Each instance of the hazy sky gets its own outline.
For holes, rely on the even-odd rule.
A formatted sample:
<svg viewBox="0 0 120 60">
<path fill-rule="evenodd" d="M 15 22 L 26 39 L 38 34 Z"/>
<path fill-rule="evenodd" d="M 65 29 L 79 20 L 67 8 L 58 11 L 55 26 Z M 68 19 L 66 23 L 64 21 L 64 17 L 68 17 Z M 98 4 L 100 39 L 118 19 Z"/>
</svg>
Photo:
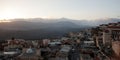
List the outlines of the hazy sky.
<svg viewBox="0 0 120 60">
<path fill-rule="evenodd" d="M 120 18 L 120 0 L 0 0 L 0 19 L 4 19 L 17 18 L 34 18 L 38 17 L 47 18 L 59 18 L 64 17 L 74 19 L 91 19 L 108 18 Z"/>
</svg>

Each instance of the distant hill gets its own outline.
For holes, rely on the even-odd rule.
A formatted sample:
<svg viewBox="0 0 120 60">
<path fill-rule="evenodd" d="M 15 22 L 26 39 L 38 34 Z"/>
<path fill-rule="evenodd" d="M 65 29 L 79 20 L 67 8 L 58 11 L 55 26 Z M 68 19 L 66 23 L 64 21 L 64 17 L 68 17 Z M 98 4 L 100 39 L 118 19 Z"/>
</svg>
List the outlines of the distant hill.
<svg viewBox="0 0 120 60">
<path fill-rule="evenodd" d="M 99 25 L 100 24 L 110 23 L 115 22 L 120 22 L 120 19 L 114 18 L 105 19 L 91 20 L 92 21 L 88 20 L 75 20 L 66 18 L 54 19 L 48 19 L 36 18 L 33 18 L 29 19 L 13 19 L 9 20 L 13 22 L 8 23 L 0 23 L 0 40 L 9 38 L 13 37 L 13 36 L 17 38 L 29 39 L 33 39 L 48 38 L 53 38 L 58 37 L 58 38 L 69 32 L 74 31 L 74 32 L 79 31 L 82 29 L 83 29 Z"/>
</svg>

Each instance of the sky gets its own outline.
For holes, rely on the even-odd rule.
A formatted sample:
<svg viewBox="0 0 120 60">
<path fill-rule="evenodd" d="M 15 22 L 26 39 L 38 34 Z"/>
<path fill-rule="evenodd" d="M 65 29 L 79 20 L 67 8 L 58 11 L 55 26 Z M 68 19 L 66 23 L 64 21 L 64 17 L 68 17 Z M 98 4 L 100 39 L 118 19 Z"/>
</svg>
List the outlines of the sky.
<svg viewBox="0 0 120 60">
<path fill-rule="evenodd" d="M 62 18 L 62 17 L 66 18 L 75 19 L 85 19 L 90 20 L 94 19 L 107 18 L 120 18 L 120 0 L 0 0 L 0 19 L 5 19 L 22 18 Z"/>
</svg>

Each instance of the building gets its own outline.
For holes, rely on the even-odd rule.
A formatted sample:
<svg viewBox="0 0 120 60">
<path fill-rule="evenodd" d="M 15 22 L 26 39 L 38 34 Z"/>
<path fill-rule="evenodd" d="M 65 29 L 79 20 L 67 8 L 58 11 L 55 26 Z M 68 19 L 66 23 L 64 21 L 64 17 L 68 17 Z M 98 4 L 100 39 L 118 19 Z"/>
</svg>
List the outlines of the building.
<svg viewBox="0 0 120 60">
<path fill-rule="evenodd" d="M 109 23 L 108 25 L 103 32 L 103 41 L 104 45 L 106 43 L 111 43 L 113 41 L 120 41 L 120 23 Z"/>
<path fill-rule="evenodd" d="M 38 48 L 38 50 L 34 48 L 30 48 L 32 47 L 29 48 L 25 49 L 27 48 L 24 49 L 22 54 L 17 57 L 16 60 L 39 60 L 40 58 L 40 50 Z"/>
<path fill-rule="evenodd" d="M 94 37 L 97 42 L 98 43 L 106 45 L 111 45 L 113 41 L 120 41 L 120 22 L 116 23 L 103 24 L 101 25 L 96 28 L 93 29 L 94 32 L 92 32 L 94 35 Z"/>
<path fill-rule="evenodd" d="M 115 55 L 113 56 L 116 57 L 120 57 L 120 48 L 119 50 L 120 44 L 120 22 L 116 23 L 103 24 L 94 29 L 93 30 L 92 34 L 93 32 L 93 38 L 95 41 L 97 47 L 99 47 L 99 49 L 103 52 L 105 52 L 103 53 L 110 57 L 111 56 Z"/>
</svg>

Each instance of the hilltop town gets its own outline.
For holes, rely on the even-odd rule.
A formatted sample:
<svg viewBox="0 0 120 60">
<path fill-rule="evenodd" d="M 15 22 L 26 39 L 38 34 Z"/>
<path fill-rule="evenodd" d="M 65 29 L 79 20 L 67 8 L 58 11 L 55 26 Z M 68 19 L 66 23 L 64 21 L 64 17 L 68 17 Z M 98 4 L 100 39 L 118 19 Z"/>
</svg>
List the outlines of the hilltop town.
<svg viewBox="0 0 120 60">
<path fill-rule="evenodd" d="M 118 22 L 116 23 L 102 24 L 96 27 L 83 30 L 79 32 L 71 32 L 66 35 L 68 36 L 65 36 L 59 39 L 52 39 L 46 38 L 48 39 L 34 40 L 30 40 L 18 39 L 14 37 L 10 38 L 12 39 L 4 40 L 0 40 L 0 60 L 119 60 L 120 58 L 120 22 Z"/>
</svg>

